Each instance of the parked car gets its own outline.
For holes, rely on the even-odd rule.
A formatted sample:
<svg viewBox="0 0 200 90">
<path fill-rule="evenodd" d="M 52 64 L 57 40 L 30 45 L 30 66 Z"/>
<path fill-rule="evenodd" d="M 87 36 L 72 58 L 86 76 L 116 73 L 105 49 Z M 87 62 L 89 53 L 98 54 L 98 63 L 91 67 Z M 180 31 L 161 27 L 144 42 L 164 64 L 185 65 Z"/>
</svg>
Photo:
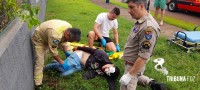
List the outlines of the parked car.
<svg viewBox="0 0 200 90">
<path fill-rule="evenodd" d="M 178 10 L 178 9 L 187 11 L 191 11 L 195 12 L 200 13 L 200 0 L 172 0 L 166 5 L 168 6 L 168 10 L 173 12 L 174 11 Z"/>
</svg>

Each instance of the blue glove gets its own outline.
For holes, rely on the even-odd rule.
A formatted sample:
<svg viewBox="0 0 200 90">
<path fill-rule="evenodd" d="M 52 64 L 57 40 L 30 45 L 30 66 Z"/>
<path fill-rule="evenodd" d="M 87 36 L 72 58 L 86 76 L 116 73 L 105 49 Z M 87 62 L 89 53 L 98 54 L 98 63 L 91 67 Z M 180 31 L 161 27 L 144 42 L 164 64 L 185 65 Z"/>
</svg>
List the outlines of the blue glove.
<svg viewBox="0 0 200 90">
<path fill-rule="evenodd" d="M 106 40 L 103 38 L 102 37 L 101 42 L 104 48 L 106 45 Z"/>
<path fill-rule="evenodd" d="M 62 63 L 61 66 L 64 70 L 69 70 L 70 68 L 67 62 L 68 61 L 64 61 L 63 65 Z"/>
<path fill-rule="evenodd" d="M 70 52 L 68 51 L 66 52 L 65 53 L 66 58 L 70 56 Z"/>
<path fill-rule="evenodd" d="M 116 46 L 116 51 L 119 52 L 120 52 L 120 47 L 118 43 Z"/>
</svg>

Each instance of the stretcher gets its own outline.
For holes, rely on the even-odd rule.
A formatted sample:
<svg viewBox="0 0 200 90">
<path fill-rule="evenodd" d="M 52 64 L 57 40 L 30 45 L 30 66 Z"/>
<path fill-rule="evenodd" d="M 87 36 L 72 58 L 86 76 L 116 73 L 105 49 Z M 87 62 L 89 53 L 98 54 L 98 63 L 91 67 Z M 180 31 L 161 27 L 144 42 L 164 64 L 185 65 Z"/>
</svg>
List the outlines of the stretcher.
<svg viewBox="0 0 200 90">
<path fill-rule="evenodd" d="M 200 24 L 198 27 L 197 25 L 194 29 L 194 31 L 179 31 L 174 33 L 174 38 L 168 39 L 169 44 L 173 43 L 178 45 L 179 46 L 184 47 L 182 48 L 186 49 L 186 52 L 189 53 L 195 51 L 200 51 L 200 31 L 197 31 L 197 28 L 200 27 Z"/>
<path fill-rule="evenodd" d="M 105 49 L 102 48 L 104 47 L 98 46 L 94 46 L 94 48 L 100 49 L 105 51 L 108 55 L 110 60 L 117 60 L 121 58 L 123 54 L 122 50 L 121 52 L 115 52 L 109 51 Z M 68 42 L 71 48 L 73 48 L 75 46 L 80 46 L 83 47 L 81 46 L 88 47 L 87 45 L 79 43 L 72 43 Z"/>
</svg>

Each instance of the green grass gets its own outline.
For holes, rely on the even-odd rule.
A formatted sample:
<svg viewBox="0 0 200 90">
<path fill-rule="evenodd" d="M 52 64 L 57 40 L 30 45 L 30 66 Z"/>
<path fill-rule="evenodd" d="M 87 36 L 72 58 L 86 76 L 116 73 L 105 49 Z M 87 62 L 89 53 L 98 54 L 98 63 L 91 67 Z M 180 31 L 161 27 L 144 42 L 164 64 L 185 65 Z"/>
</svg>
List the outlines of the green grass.
<svg viewBox="0 0 200 90">
<path fill-rule="evenodd" d="M 164 21 L 164 22 L 175 26 L 181 28 L 185 30 L 192 31 L 193 31 L 194 27 L 198 25 L 195 25 L 195 24 L 188 22 L 177 19 L 174 17 L 166 16 L 165 14 Z M 110 0 L 110 4 L 111 3 L 118 6 L 125 8 L 129 8 L 128 7 L 126 3 L 119 2 L 116 0 Z M 153 15 L 154 15 L 154 12 L 152 11 L 149 12 Z M 158 16 L 158 19 L 160 19 L 160 13 Z M 200 28 L 197 28 L 197 30 L 200 30 Z"/>
<path fill-rule="evenodd" d="M 170 90 L 199 90 L 200 86 L 199 81 L 200 83 L 200 76 L 199 78 L 200 72 L 200 61 L 199 59 L 200 55 L 199 53 L 187 54 L 184 50 L 179 47 L 175 45 L 169 45 L 167 42 L 167 38 L 165 37 L 159 37 L 155 51 L 153 55 L 149 61 L 146 67 L 145 75 L 146 75 L 157 80 L 157 81 L 165 83 L 169 89 Z M 90 0 L 48 0 L 46 15 L 46 20 L 53 19 L 58 19 L 65 20 L 72 24 L 74 28 L 75 27 L 80 28 L 82 32 L 82 38 L 81 43 L 83 43 L 87 44 L 87 38 L 86 36 L 88 32 L 92 30 L 94 24 L 94 20 L 95 20 L 97 15 L 102 12 L 107 12 L 107 10 L 100 7 L 90 2 Z M 107 85 L 106 80 L 99 76 L 91 80 L 83 80 L 82 77 L 82 71 L 80 72 L 75 73 L 69 76 L 64 77 L 60 77 L 58 73 L 58 72 L 53 71 L 49 71 L 44 73 L 44 85 L 43 90 L 95 90 L 93 89 L 100 90 L 108 90 L 108 86 Z M 171 76 L 195 76 L 195 82 L 171 82 L 167 81 L 167 78 L 163 74 L 159 72 L 154 69 L 155 63 L 152 61 L 156 58 L 160 58 L 161 57 L 165 59 L 164 67 L 166 67 L 169 72 L 170 77 Z M 121 17 L 120 16 L 118 20 L 119 26 L 119 36 L 121 49 L 123 49 L 124 45 L 125 45 L 126 39 L 133 24 L 132 22 L 125 19 Z M 122 75 L 124 71 L 124 67 L 122 59 L 117 61 L 111 61 L 119 67 L 121 71 L 121 75 Z M 151 90 L 147 87 L 143 87 L 139 86 L 138 85 L 137 90 Z M 52 59 L 49 55 L 45 63 L 47 63 L 46 64 L 52 60 Z M 64 54 L 60 51 L 59 53 L 63 59 L 65 58 Z M 119 84 L 117 80 L 117 90 L 119 90 Z"/>
</svg>

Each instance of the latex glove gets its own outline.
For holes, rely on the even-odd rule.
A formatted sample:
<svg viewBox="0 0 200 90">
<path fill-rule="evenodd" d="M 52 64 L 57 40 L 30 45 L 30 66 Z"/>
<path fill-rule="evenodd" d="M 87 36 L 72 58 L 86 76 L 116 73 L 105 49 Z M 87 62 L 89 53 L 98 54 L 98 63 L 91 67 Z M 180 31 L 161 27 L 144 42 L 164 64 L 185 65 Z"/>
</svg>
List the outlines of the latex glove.
<svg viewBox="0 0 200 90">
<path fill-rule="evenodd" d="M 120 47 L 118 43 L 116 46 L 116 51 L 119 52 L 120 52 Z"/>
<path fill-rule="evenodd" d="M 129 83 L 133 76 L 128 73 L 126 74 L 124 74 L 121 78 L 119 82 L 124 85 L 127 85 Z"/>
<path fill-rule="evenodd" d="M 65 53 L 66 58 L 70 56 L 70 52 L 68 51 L 66 52 Z"/>
<path fill-rule="evenodd" d="M 65 70 L 69 70 L 70 67 L 69 66 L 67 62 L 65 60 L 63 64 L 61 64 L 61 67 Z M 66 58 L 66 60 L 67 60 L 67 59 Z"/>
<path fill-rule="evenodd" d="M 102 37 L 101 42 L 104 48 L 106 45 L 106 40 L 103 38 Z"/>
</svg>

